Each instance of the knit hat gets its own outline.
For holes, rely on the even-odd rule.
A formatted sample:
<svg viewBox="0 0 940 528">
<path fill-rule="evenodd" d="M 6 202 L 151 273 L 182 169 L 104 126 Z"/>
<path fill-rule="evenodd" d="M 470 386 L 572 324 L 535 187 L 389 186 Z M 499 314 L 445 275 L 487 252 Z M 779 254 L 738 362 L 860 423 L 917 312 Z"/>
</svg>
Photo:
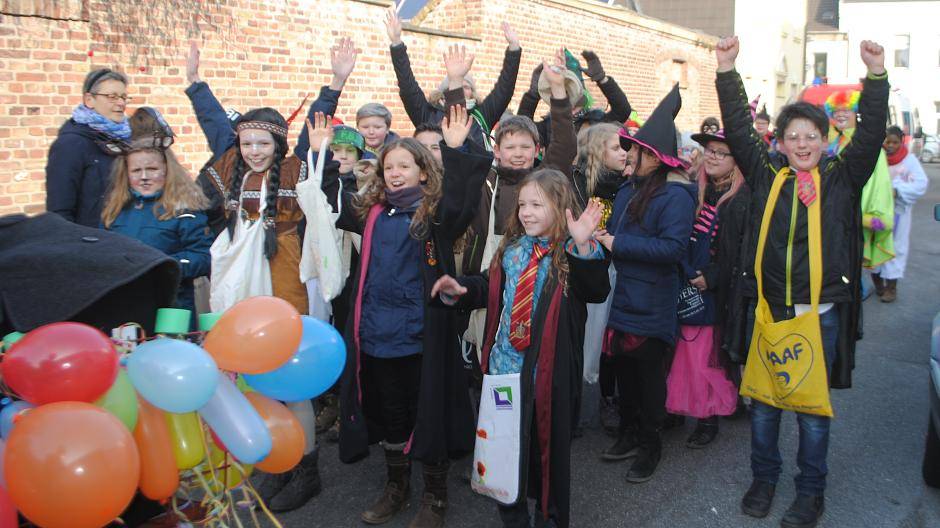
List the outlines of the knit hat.
<svg viewBox="0 0 940 528">
<path fill-rule="evenodd" d="M 832 118 L 835 111 L 841 109 L 848 109 L 854 112 L 858 111 L 858 103 L 860 96 L 860 92 L 855 90 L 842 90 L 833 93 L 828 96 L 824 104 L 824 109 L 828 117 Z"/>
<path fill-rule="evenodd" d="M 674 121 L 676 116 L 681 108 L 681 97 L 678 84 L 674 84 L 673 88 L 662 100 L 635 135 L 630 135 L 626 129 L 621 129 L 619 133 L 621 146 L 625 150 L 630 150 L 634 143 L 651 150 L 662 163 L 675 168 L 686 167 L 685 162 L 678 158 L 677 132 Z"/>
<path fill-rule="evenodd" d="M 333 126 L 334 136 L 331 145 L 350 145 L 356 148 L 359 152 L 360 158 L 365 150 L 365 142 L 363 137 L 359 131 L 354 128 L 345 125 Z"/>
</svg>

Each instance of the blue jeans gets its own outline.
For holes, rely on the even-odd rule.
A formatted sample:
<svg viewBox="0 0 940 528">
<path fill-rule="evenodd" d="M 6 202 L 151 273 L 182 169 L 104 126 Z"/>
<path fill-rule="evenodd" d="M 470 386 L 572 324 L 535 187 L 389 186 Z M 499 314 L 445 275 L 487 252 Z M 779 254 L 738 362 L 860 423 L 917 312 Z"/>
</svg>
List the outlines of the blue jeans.
<svg viewBox="0 0 940 528">
<path fill-rule="evenodd" d="M 799 444 L 797 463 L 800 473 L 794 478 L 798 494 L 820 496 L 824 494 L 828 469 L 826 461 L 829 441 L 830 418 L 812 414 L 796 413 L 799 429 Z M 782 461 L 778 445 L 781 410 L 755 400 L 752 405 L 751 420 L 751 465 L 754 479 L 777 485 L 781 471 Z M 820 324 L 827 369 L 829 374 L 836 355 L 836 343 L 839 331 L 839 318 L 838 305 L 820 315 Z M 756 305 L 753 301 L 748 308 L 747 328 L 745 349 L 749 351 Z M 795 316 L 792 307 L 771 306 L 775 320 L 791 319 Z"/>
</svg>

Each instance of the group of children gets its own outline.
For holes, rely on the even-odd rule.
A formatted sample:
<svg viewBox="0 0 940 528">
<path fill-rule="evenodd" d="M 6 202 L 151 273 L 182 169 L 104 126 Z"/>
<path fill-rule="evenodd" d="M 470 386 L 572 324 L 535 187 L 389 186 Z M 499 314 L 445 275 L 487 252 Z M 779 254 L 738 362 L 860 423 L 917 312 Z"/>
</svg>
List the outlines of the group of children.
<svg viewBox="0 0 940 528">
<path fill-rule="evenodd" d="M 212 310 L 221 310 L 250 295 L 283 297 L 301 312 L 332 321 L 347 336 L 348 358 L 339 386 L 339 458 L 350 464 L 368 455 L 370 444 L 381 443 L 388 473 L 384 490 L 360 518 L 369 525 L 389 522 L 410 498 L 412 461 L 420 461 L 424 485 L 413 527 L 444 526 L 450 461 L 473 452 L 476 426 L 461 346 L 473 347 L 477 371 L 487 375 L 520 374 L 519 501 L 498 506 L 505 527 L 528 527 L 533 519 L 526 497 L 536 499 L 535 522 L 561 527 L 570 526 L 571 439 L 581 411 L 582 379 L 594 383 L 603 362 L 616 382 L 620 420 L 616 443 L 601 454 L 606 460 L 633 460 L 625 478 L 638 484 L 652 478 L 662 454 L 661 435 L 668 412 L 700 419 L 687 445 L 704 448 L 717 434 L 719 417 L 735 412 L 741 365 L 747 359 L 757 300 L 765 301 L 775 319 L 789 319 L 817 309 L 829 368 L 846 368 L 835 343 L 845 332 L 846 306 L 857 300 L 858 200 L 882 149 L 888 90 L 881 46 L 863 42 L 862 57 L 870 71 L 856 111 L 863 117 L 849 145 L 826 155 L 829 120 L 821 109 L 801 102 L 782 108 L 770 150 L 766 131 L 756 130 L 741 81 L 733 67 L 739 44 L 733 37 L 719 42 L 717 86 L 724 130 L 716 119 L 694 136 L 704 152 L 694 174 L 679 154 L 674 119 L 682 103 L 676 86 L 637 130 L 623 127 L 633 109 L 592 52 L 584 52 L 585 69 L 564 49 L 538 66 L 517 115 L 507 114 L 523 50 L 509 25 L 502 26 L 508 45 L 496 87 L 483 99 L 470 73 L 474 57 L 455 47 L 444 53 L 445 79 L 428 97 L 414 79 L 397 15 L 392 11 L 385 22 L 402 101 L 416 131 L 412 138 L 394 135 L 389 109 L 375 102 L 358 109 L 353 127 L 336 120 L 337 103 L 359 53 L 346 37 L 331 49 L 332 83 L 322 87 L 292 152 L 288 143 L 289 120 L 271 107 L 232 116 L 198 76 L 199 51 L 191 49 L 186 90 L 213 154 L 194 184 L 183 180 L 171 149 L 173 133 L 155 110 L 137 110 L 129 134 L 121 128 L 127 81 L 116 74 L 86 81 L 82 112 L 100 113 L 100 119 L 70 122 L 73 128 L 88 125 L 96 146 L 118 144 L 113 184 L 102 209 L 67 214 L 65 206 L 49 208 L 138 238 L 178 258 L 184 273 L 179 302 L 191 303 L 192 277 L 210 273 Z M 823 509 L 829 418 L 800 413 L 799 495 L 781 522 L 786 527 L 814 526 Z M 766 516 L 781 469 L 777 438 L 780 410 L 755 400 L 752 409 L 752 485 L 741 503 L 745 514 Z M 258 491 L 274 512 L 299 508 L 320 490 L 312 406 L 307 402 L 291 405 L 309 437 L 303 462 L 289 473 L 266 476 Z M 299 280 L 307 250 L 333 243 L 341 259 L 342 289 L 328 293 L 326 266 L 313 266 L 313 280 Z M 811 286 L 807 211 L 819 199 L 825 217 L 821 287 Z M 49 155 L 50 206 L 62 197 L 59 138 Z M 330 208 L 328 225 L 304 205 L 310 177 Z M 608 113 L 592 108 L 582 73 L 598 84 L 611 105 Z M 890 166 L 906 176 L 916 172 L 902 146 L 888 150 Z M 904 270 L 879 262 L 886 293 Z M 898 199 L 909 206 L 923 190 L 914 183 L 898 188 Z M 539 100 L 547 102 L 551 113 L 537 123 L 532 120 Z M 769 214 L 767 234 L 756 229 Z M 93 176 L 72 172 L 70 181 Z M 780 198 L 769 204 L 772 185 Z"/>
</svg>

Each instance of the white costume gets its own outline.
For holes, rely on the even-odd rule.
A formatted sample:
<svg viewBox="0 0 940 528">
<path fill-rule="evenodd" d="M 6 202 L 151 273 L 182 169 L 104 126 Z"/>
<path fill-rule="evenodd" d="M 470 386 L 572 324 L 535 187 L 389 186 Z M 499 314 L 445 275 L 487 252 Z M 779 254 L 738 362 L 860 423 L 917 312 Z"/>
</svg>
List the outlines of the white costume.
<svg viewBox="0 0 940 528">
<path fill-rule="evenodd" d="M 894 280 L 903 278 L 909 251 L 909 241 L 913 206 L 917 199 L 925 194 L 928 184 L 928 179 L 920 163 L 913 154 L 908 154 L 899 164 L 889 166 L 889 170 L 895 195 L 895 207 L 894 240 L 895 258 L 887 262 L 875 270 L 884 280 Z"/>
</svg>

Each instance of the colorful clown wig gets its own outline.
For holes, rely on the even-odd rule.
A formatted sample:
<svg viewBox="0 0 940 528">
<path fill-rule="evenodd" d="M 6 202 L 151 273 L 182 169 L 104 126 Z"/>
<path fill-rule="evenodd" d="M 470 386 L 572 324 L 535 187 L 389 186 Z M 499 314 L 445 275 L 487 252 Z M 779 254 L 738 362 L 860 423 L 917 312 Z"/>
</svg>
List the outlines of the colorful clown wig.
<svg viewBox="0 0 940 528">
<path fill-rule="evenodd" d="M 841 109 L 849 109 L 856 113 L 858 109 L 858 103 L 860 96 L 860 92 L 855 90 L 844 90 L 831 93 L 824 103 L 824 109 L 828 117 L 832 117 L 835 111 Z"/>
</svg>

